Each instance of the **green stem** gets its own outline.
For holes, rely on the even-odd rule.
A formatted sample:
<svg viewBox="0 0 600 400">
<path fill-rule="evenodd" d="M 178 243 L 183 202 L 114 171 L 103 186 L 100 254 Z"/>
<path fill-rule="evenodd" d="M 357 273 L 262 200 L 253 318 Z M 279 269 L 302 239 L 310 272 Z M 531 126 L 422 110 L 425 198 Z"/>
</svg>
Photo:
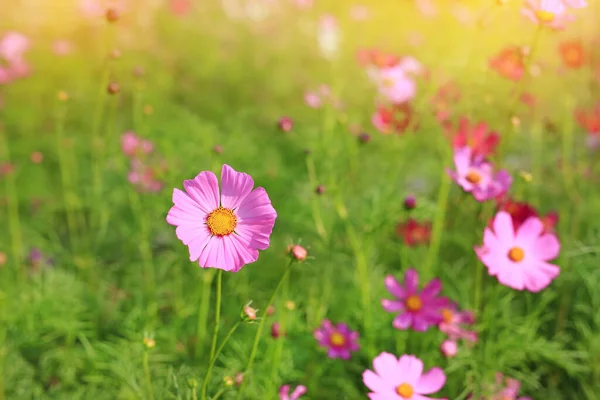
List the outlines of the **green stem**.
<svg viewBox="0 0 600 400">
<path fill-rule="evenodd" d="M 312 196 L 312 212 L 316 230 L 319 235 L 324 242 L 327 242 L 327 233 L 323 223 L 322 217 L 321 217 L 319 200 L 317 196 Z M 308 154 L 306 158 L 306 162 L 308 175 L 310 184 L 313 190 L 317 187 L 318 184 L 316 176 L 314 161 L 312 155 Z"/>
<path fill-rule="evenodd" d="M 202 400 L 206 400 L 206 390 L 208 385 L 208 381 L 214 360 L 215 354 L 217 347 L 217 343 L 220 321 L 221 302 L 222 284 L 222 271 L 220 268 L 217 272 L 217 290 L 216 294 L 215 315 L 215 322 L 210 353 L 210 359 L 209 369 L 207 373 L 207 377 L 203 383 L 201 394 Z"/>
<path fill-rule="evenodd" d="M 242 395 L 244 391 L 246 384 L 248 380 L 248 374 L 253 366 L 254 360 L 256 356 L 258 347 L 262 336 L 262 332 L 267 319 L 266 317 L 263 317 L 260 322 L 256 332 L 255 337 L 250 355 L 244 373 L 243 372 L 244 378 L 241 384 L 236 398 L 239 400 L 242 399 Z M 274 300 L 284 281 L 289 275 L 291 270 L 291 266 L 295 260 L 292 258 L 288 264 L 283 275 L 280 280 L 264 309 L 267 310 Z"/>
<path fill-rule="evenodd" d="M 277 380 L 277 376 L 280 369 L 281 358 L 285 341 L 284 337 L 280 337 L 278 341 L 276 342 L 275 353 L 272 358 L 272 365 L 270 384 L 275 387 Z M 287 312 L 283 311 L 280 315 L 279 319 L 281 332 L 285 332 L 287 323 Z M 289 289 L 289 279 L 284 279 L 282 294 L 282 298 L 285 299 L 287 298 Z M 275 389 L 273 386 L 267 393 L 275 393 Z"/>
<path fill-rule="evenodd" d="M 149 366 L 149 359 L 148 350 L 145 350 L 143 356 L 143 366 L 145 377 L 146 385 L 148 393 L 149 399 L 152 400 L 154 399 L 154 394 L 152 384 L 150 371 Z"/>
<path fill-rule="evenodd" d="M 206 398 L 207 392 L 208 387 L 213 368 L 216 361 L 222 350 L 233 334 L 236 331 L 240 324 L 241 320 L 238 320 L 234 326 L 229 331 L 219 347 L 216 351 L 214 357 L 210 361 L 202 386 L 202 398 Z"/>
<path fill-rule="evenodd" d="M 212 400 L 216 400 L 225 392 L 226 388 L 221 388 L 215 395 L 215 396 L 210 399 Z"/>
<path fill-rule="evenodd" d="M 202 353 L 204 342 L 206 338 L 208 316 L 208 312 L 210 305 L 210 296 L 212 283 L 214 276 L 213 270 L 205 270 L 202 278 L 203 282 L 198 316 L 196 337 L 197 337 L 195 349 L 195 355 L 196 359 L 199 359 Z"/>
</svg>

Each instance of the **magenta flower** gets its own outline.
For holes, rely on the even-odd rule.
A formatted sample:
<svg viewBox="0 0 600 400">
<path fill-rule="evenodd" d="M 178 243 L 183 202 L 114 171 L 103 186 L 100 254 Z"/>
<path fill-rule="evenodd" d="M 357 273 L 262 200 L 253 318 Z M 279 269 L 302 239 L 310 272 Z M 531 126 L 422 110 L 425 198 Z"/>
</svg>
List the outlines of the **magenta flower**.
<svg viewBox="0 0 600 400">
<path fill-rule="evenodd" d="M 321 326 L 315 330 L 314 335 L 320 346 L 328 349 L 328 356 L 331 358 L 336 358 L 349 359 L 351 356 L 351 352 L 358 351 L 359 349 L 358 341 L 359 335 L 357 331 L 351 331 L 347 325 L 343 323 L 340 323 L 335 326 L 328 320 L 324 320 Z"/>
<path fill-rule="evenodd" d="M 512 183 L 512 178 L 506 170 L 500 170 L 494 174 L 493 165 L 481 157 L 477 156 L 473 157 L 472 150 L 470 147 L 464 147 L 454 150 L 454 162 L 456 171 L 447 170 L 450 177 L 466 192 L 472 193 L 475 199 L 480 202 L 486 201 L 500 196 L 507 192 Z"/>
<path fill-rule="evenodd" d="M 551 233 L 544 233 L 544 225 L 538 217 L 530 217 L 515 231 L 511 216 L 507 212 L 501 211 L 496 214 L 493 223 L 493 230 L 487 227 L 484 233 L 483 246 L 474 248 L 478 257 L 488 269 L 489 274 L 496 277 L 500 283 L 514 289 L 538 292 L 550 284 L 552 280 L 558 276 L 560 271 L 559 267 L 547 262 L 557 257 L 560 249 L 560 243 L 555 235 Z"/>
<path fill-rule="evenodd" d="M 159 192 L 164 188 L 164 183 L 158 178 L 166 171 L 166 166 L 164 163 L 160 163 L 155 166 L 150 166 L 146 164 L 139 159 L 133 158 L 130 163 L 130 170 L 128 174 L 128 180 L 139 192 L 155 193 Z"/>
<path fill-rule="evenodd" d="M 384 309 L 389 312 L 399 312 L 391 324 L 397 329 L 404 330 L 410 328 L 416 331 L 426 331 L 430 326 L 439 324 L 443 319 L 442 314 L 442 310 L 448 306 L 449 300 L 443 297 L 438 297 L 442 287 L 441 281 L 437 278 L 432 280 L 419 292 L 418 287 L 419 275 L 414 269 L 408 269 L 405 274 L 403 287 L 394 277 L 390 275 L 385 278 L 385 285 L 387 289 L 397 300 L 382 299 L 382 304 Z"/>
<path fill-rule="evenodd" d="M 370 370 L 366 370 L 363 374 L 363 381 L 368 388 L 372 391 L 368 395 L 371 400 L 422 400 L 433 399 L 425 396 L 439 391 L 444 385 L 446 380 L 446 376 L 441 368 L 435 367 L 423 374 L 423 361 L 412 355 L 404 355 L 397 359 L 394 355 L 384 352 L 375 357 L 373 361 L 374 372 Z"/>
<path fill-rule="evenodd" d="M 471 311 L 458 311 L 456 304 L 451 304 L 446 308 L 444 308 L 441 312 L 443 319 L 438 326 L 441 332 L 445 333 L 450 340 L 457 341 L 462 339 L 472 343 L 476 342 L 478 338 L 477 332 L 467 329 L 475 323 L 475 314 Z"/>
<path fill-rule="evenodd" d="M 129 131 L 124 133 L 121 137 L 121 146 L 123 153 L 127 156 L 134 156 L 142 154 L 146 155 L 150 153 L 154 150 L 153 144 L 149 141 L 141 138 L 131 131 Z"/>
<path fill-rule="evenodd" d="M 176 235 L 189 249 L 190 261 L 197 261 L 202 268 L 211 267 L 233 272 L 237 272 L 246 264 L 254 262 L 258 259 L 259 251 L 267 249 L 270 243 L 270 237 L 277 215 L 264 188 L 258 187 L 253 190 L 254 182 L 251 176 L 237 171 L 225 164 L 222 168 L 221 177 L 221 191 L 215 174 L 207 170 L 200 173 L 192 180 L 184 180 L 185 192 L 175 188 L 173 194 L 173 205 L 167 216 L 167 223 L 177 226 Z"/>
<path fill-rule="evenodd" d="M 380 69 L 378 82 L 379 86 L 379 91 L 386 99 L 395 104 L 404 103 L 413 99 L 416 93 L 416 84 L 405 72 L 404 66 L 396 65 L 396 66 Z"/>
<path fill-rule="evenodd" d="M 291 388 L 290 385 L 282 385 L 279 390 L 279 394 L 280 400 L 296 400 L 298 399 L 307 392 L 307 390 L 306 386 L 302 385 L 297 386 L 294 391 L 290 394 L 289 392 Z"/>
</svg>

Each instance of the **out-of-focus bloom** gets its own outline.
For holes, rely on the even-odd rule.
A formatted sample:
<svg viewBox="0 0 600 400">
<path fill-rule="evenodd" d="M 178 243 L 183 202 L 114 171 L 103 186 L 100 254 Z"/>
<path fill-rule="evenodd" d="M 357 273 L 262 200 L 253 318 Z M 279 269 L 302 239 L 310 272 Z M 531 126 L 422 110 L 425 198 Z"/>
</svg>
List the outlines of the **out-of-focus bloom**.
<svg viewBox="0 0 600 400">
<path fill-rule="evenodd" d="M 130 162 L 130 170 L 128 174 L 128 180 L 139 192 L 154 193 L 160 192 L 164 186 L 164 182 L 159 178 L 166 171 L 166 166 L 163 162 L 156 165 L 151 165 L 142 160 L 134 157 Z"/>
<path fill-rule="evenodd" d="M 297 386 L 293 392 L 291 394 L 289 393 L 291 389 L 290 385 L 282 385 L 279 390 L 279 394 L 280 400 L 296 400 L 298 399 L 307 392 L 307 390 L 306 386 L 302 385 Z"/>
<path fill-rule="evenodd" d="M 397 224 L 396 229 L 396 234 L 403 239 L 404 244 L 410 247 L 412 247 L 429 243 L 431 232 L 431 222 L 419 222 L 413 218 L 409 218 L 408 220 Z"/>
<path fill-rule="evenodd" d="M 574 114 L 577 123 L 588 135 L 586 143 L 589 149 L 595 149 L 600 147 L 600 102 L 595 107 L 589 110 L 581 109 L 576 110 Z"/>
<path fill-rule="evenodd" d="M 333 107 L 339 108 L 341 103 L 333 94 L 330 89 L 328 85 L 322 84 L 315 90 L 309 90 L 305 91 L 304 96 L 305 103 L 312 108 L 319 108 L 325 104 L 329 104 L 335 106 Z"/>
<path fill-rule="evenodd" d="M 522 14 L 535 24 L 544 25 L 556 30 L 564 29 L 568 23 L 574 20 L 574 16 L 568 13 L 569 9 L 563 0 L 527 0 L 525 7 L 521 9 Z"/>
<path fill-rule="evenodd" d="M 379 71 L 378 86 L 379 92 L 389 101 L 394 104 L 400 104 L 412 100 L 416 94 L 416 84 L 413 79 L 408 76 L 400 64 L 393 67 L 384 68 Z"/>
<path fill-rule="evenodd" d="M 559 44 L 558 49 L 560 55 L 565 66 L 575 69 L 580 68 L 585 64 L 585 55 L 584 50 L 582 44 L 580 40 L 568 40 L 570 41 L 565 41 Z"/>
<path fill-rule="evenodd" d="M 411 268 L 405 272 L 403 287 L 391 274 L 385 278 L 385 284 L 386 288 L 395 298 L 396 300 L 382 299 L 382 304 L 384 309 L 389 312 L 399 313 L 395 318 L 392 325 L 397 329 L 404 330 L 410 328 L 416 331 L 424 331 L 428 330 L 430 326 L 436 325 L 443 321 L 442 310 L 448 307 L 449 303 L 448 298 L 438 296 L 442 288 L 442 284 L 440 280 L 436 278 L 432 280 L 421 290 L 418 289 L 419 277 L 417 271 Z"/>
<path fill-rule="evenodd" d="M 487 123 L 483 122 L 475 123 L 468 120 L 467 118 L 463 117 L 455 128 L 446 123 L 446 129 L 452 140 L 452 145 L 454 149 L 460 149 L 466 147 L 471 147 L 472 157 L 480 156 L 485 157 L 493 155 L 500 141 L 500 136 L 497 132 L 490 129 Z"/>
<path fill-rule="evenodd" d="M 55 40 L 52 45 L 52 50 L 56 55 L 63 56 L 70 54 L 73 51 L 73 47 L 72 43 L 68 41 L 63 39 L 58 39 L 60 40 Z"/>
<path fill-rule="evenodd" d="M 359 64 L 365 67 L 372 66 L 378 68 L 388 68 L 392 67 L 396 65 L 400 62 L 401 57 L 397 55 L 389 53 L 384 52 L 378 49 L 360 49 L 357 53 L 357 57 Z"/>
<path fill-rule="evenodd" d="M 529 217 L 537 217 L 542 221 L 543 227 L 543 233 L 553 233 L 556 225 L 558 222 L 558 214 L 555 212 L 549 212 L 542 216 L 536 209 L 535 207 L 525 202 L 520 202 L 513 200 L 510 198 L 502 198 L 498 203 L 498 211 L 505 211 L 511 216 L 514 229 L 517 230 Z M 493 218 L 489 226 L 493 226 Z"/>
<path fill-rule="evenodd" d="M 497 213 L 494 219 L 493 229 L 486 228 L 484 233 L 483 246 L 474 248 L 479 258 L 488 269 L 489 274 L 496 277 L 501 284 L 517 290 L 527 290 L 533 292 L 538 292 L 548 286 L 560 273 L 559 266 L 547 263 L 558 256 L 560 249 L 560 243 L 555 235 L 551 233 L 543 233 L 544 227 L 540 219 L 536 217 L 529 217 L 518 229 L 514 230 L 511 215 L 502 211 Z"/>
<path fill-rule="evenodd" d="M 383 105 L 378 106 L 376 111 L 373 115 L 371 120 L 375 128 L 380 132 L 385 135 L 393 133 L 403 134 L 410 126 L 414 119 L 413 107 L 408 103 L 399 104 Z"/>
<path fill-rule="evenodd" d="M 458 103 L 461 97 L 461 92 L 457 85 L 453 82 L 449 82 L 440 86 L 436 93 L 430 101 L 430 103 L 433 109 L 435 117 L 438 122 L 444 122 L 450 119 L 451 113 L 451 106 Z"/>
<path fill-rule="evenodd" d="M 120 14 L 126 9 L 126 0 L 110 0 L 106 1 L 100 0 L 80 0 L 80 7 L 81 11 L 84 15 L 89 18 L 96 18 L 104 16 L 107 10 L 110 9 L 114 10 L 115 13 Z"/>
<path fill-rule="evenodd" d="M 126 131 L 121 137 L 121 147 L 124 154 L 129 157 L 144 155 L 150 154 L 154 150 L 154 146 L 149 140 L 143 139 L 138 136 L 132 131 Z"/>
<path fill-rule="evenodd" d="M 301 9 L 308 9 L 312 8 L 314 1 L 312 0 L 293 0 L 294 5 L 298 8 Z"/>
<path fill-rule="evenodd" d="M 39 248 L 32 248 L 29 253 L 28 259 L 32 270 L 35 271 L 39 270 L 42 267 L 46 267 L 52 265 L 53 261 L 52 259 L 47 257 Z"/>
<path fill-rule="evenodd" d="M 521 383 L 517 380 L 509 378 L 504 378 L 503 373 L 497 373 L 495 383 L 491 387 L 486 390 L 492 393 L 488 398 L 487 396 L 485 400 L 533 400 L 529 397 L 518 397 L 518 393 L 520 389 Z M 472 400 L 476 400 L 470 395 L 467 399 Z"/>
<path fill-rule="evenodd" d="M 441 332 L 445 333 L 449 340 L 455 341 L 462 340 L 473 343 L 478 340 L 478 336 L 476 332 L 468 329 L 470 327 L 475 323 L 475 314 L 471 311 L 459 311 L 455 304 L 450 304 L 448 307 L 444 308 L 441 312 L 443 319 L 438 326 Z"/>
<path fill-rule="evenodd" d="M 412 355 L 403 355 L 398 359 L 393 355 L 389 353 L 383 352 L 373 359 L 373 367 L 374 371 L 368 370 L 364 371 L 363 376 L 363 382 L 372 392 L 367 395 L 372 400 L 400 400 L 404 399 L 411 400 L 427 400 L 431 398 L 425 396 L 439 391 L 444 385 L 446 381 L 446 376 L 441 368 L 435 367 L 424 373 L 423 372 L 423 361 Z"/>
<path fill-rule="evenodd" d="M 279 322 L 274 322 L 271 326 L 271 336 L 276 339 L 282 336 L 285 336 L 285 334 L 286 333 L 282 332 L 281 327 Z"/>
<path fill-rule="evenodd" d="M 320 346 L 326 348 L 328 352 L 327 353 L 330 358 L 337 358 L 348 359 L 351 357 L 351 353 L 359 350 L 358 340 L 359 336 L 358 332 L 350 330 L 350 329 L 345 323 L 339 323 L 335 326 L 328 320 L 324 320 L 321 326 L 314 331 L 314 336 Z"/>
<path fill-rule="evenodd" d="M 416 200 L 415 196 L 411 195 L 405 198 L 403 204 L 405 210 L 411 210 L 415 208 L 416 206 Z"/>
<path fill-rule="evenodd" d="M 39 151 L 35 151 L 31 154 L 30 158 L 31 160 L 34 164 L 39 164 L 42 162 L 43 162 L 44 157 L 42 153 Z"/>
<path fill-rule="evenodd" d="M 475 199 L 480 202 L 486 201 L 504 195 L 509 189 L 512 182 L 512 178 L 506 170 L 501 170 L 494 173 L 493 167 L 491 163 L 480 157 L 472 157 L 472 148 L 466 147 L 454 150 L 454 162 L 456 171 L 448 170 L 448 173 L 455 182 L 460 185 L 465 192 L 472 193 Z"/>
<path fill-rule="evenodd" d="M 419 11 L 420 11 L 423 16 L 428 17 L 433 17 L 437 15 L 438 13 L 438 9 L 432 0 L 416 0 L 415 2 Z"/>
<path fill-rule="evenodd" d="M 30 49 L 30 41 L 25 35 L 15 32 L 7 32 L 0 40 L 0 84 L 6 84 L 16 79 L 22 78 L 28 75 L 30 71 L 30 67 L 24 57 L 25 53 Z"/>
<path fill-rule="evenodd" d="M 260 187 L 253 189 L 254 181 L 250 175 L 236 171 L 227 164 L 222 166 L 221 179 L 221 191 L 216 175 L 209 171 L 203 171 L 192 180 L 184 180 L 185 192 L 174 188 L 173 197 L 174 206 L 168 211 L 167 222 L 177 227 L 176 232 L 177 236 L 189 249 L 190 261 L 197 261 L 202 268 L 211 267 L 233 272 L 237 272 L 246 264 L 254 262 L 258 259 L 259 251 L 267 249 L 270 243 L 270 237 L 277 215 L 264 188 Z"/>
<path fill-rule="evenodd" d="M 458 353 L 458 345 L 455 341 L 447 339 L 442 342 L 440 346 L 440 350 L 443 356 L 447 358 L 451 358 L 457 355 Z"/>
<path fill-rule="evenodd" d="M 179 16 L 183 16 L 189 13 L 189 12 L 191 8 L 191 4 L 190 0 L 170 0 L 170 9 L 173 14 Z"/>
<path fill-rule="evenodd" d="M 323 56 L 328 59 L 331 59 L 337 56 L 339 49 L 341 38 L 341 33 L 336 18 L 332 15 L 327 14 L 320 17 L 318 25 L 317 38 L 319 47 Z"/>
<path fill-rule="evenodd" d="M 288 132 L 292 130 L 293 126 L 293 121 L 290 117 L 284 116 L 279 119 L 278 124 L 279 129 L 284 132 Z"/>
<path fill-rule="evenodd" d="M 510 80 L 517 81 L 521 79 L 525 71 L 525 70 L 523 49 L 517 46 L 511 46 L 502 50 L 496 55 L 490 59 L 489 66 L 501 75 L 501 76 Z"/>
</svg>

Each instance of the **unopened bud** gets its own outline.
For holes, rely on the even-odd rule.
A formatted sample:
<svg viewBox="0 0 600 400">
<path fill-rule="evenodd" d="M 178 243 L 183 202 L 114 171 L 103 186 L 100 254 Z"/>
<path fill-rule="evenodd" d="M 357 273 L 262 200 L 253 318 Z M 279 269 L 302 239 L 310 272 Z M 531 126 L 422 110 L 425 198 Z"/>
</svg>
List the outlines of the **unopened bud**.
<svg viewBox="0 0 600 400">
<path fill-rule="evenodd" d="M 326 192 L 326 187 L 325 186 L 321 184 L 316 187 L 315 192 L 316 194 L 320 195 Z"/>
<path fill-rule="evenodd" d="M 440 350 L 443 356 L 447 358 L 450 358 L 455 357 L 458 351 L 458 347 L 456 342 L 451 340 L 445 340 L 440 346 Z"/>
<path fill-rule="evenodd" d="M 288 252 L 295 260 L 299 261 L 303 261 L 306 259 L 307 255 L 307 250 L 303 247 L 299 245 L 291 245 L 289 246 L 288 247 Z"/>
<path fill-rule="evenodd" d="M 114 94 L 118 94 L 120 92 L 120 88 L 119 84 L 115 82 L 111 82 L 108 86 L 107 90 L 109 94 L 114 95 Z"/>
<path fill-rule="evenodd" d="M 416 199 L 415 197 L 411 195 L 412 196 L 407 196 L 404 201 L 404 206 L 405 210 L 411 210 L 415 208 L 416 208 Z"/>
<path fill-rule="evenodd" d="M 242 312 L 242 319 L 246 321 L 250 321 L 251 322 L 256 320 L 257 318 L 257 310 L 251 307 L 250 308 L 250 303 L 249 303 L 243 307 Z"/>
<path fill-rule="evenodd" d="M 284 116 L 279 119 L 278 124 L 279 129 L 284 132 L 288 132 L 292 130 L 293 126 L 293 121 L 290 117 Z"/>
<path fill-rule="evenodd" d="M 155 347 L 156 343 L 154 339 L 149 337 L 145 337 L 143 341 L 144 345 L 147 349 L 151 349 Z"/>
</svg>

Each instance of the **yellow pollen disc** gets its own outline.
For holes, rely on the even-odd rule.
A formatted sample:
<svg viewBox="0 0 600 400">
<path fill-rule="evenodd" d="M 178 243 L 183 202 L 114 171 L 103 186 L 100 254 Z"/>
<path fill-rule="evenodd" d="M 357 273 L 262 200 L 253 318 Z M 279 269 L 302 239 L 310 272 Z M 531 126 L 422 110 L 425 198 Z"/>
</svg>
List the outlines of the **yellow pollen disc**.
<svg viewBox="0 0 600 400">
<path fill-rule="evenodd" d="M 345 345 L 345 337 L 341 334 L 337 332 L 334 333 L 330 335 L 330 342 L 333 346 L 337 346 L 340 347 Z"/>
<path fill-rule="evenodd" d="M 382 83 L 384 87 L 386 87 L 390 88 L 394 86 L 395 82 L 393 79 L 389 78 L 384 78 Z"/>
<path fill-rule="evenodd" d="M 410 296 L 406 299 L 405 304 L 408 310 L 411 311 L 419 311 L 422 307 L 423 305 L 421 300 L 418 296 L 414 295 Z"/>
<path fill-rule="evenodd" d="M 525 256 L 524 250 L 518 247 L 514 247 L 509 250 L 508 256 L 511 261 L 515 262 L 519 262 L 523 260 Z"/>
<path fill-rule="evenodd" d="M 447 309 L 443 309 L 441 313 L 442 315 L 442 317 L 445 323 L 451 323 L 453 318 L 453 314 L 451 310 Z"/>
<path fill-rule="evenodd" d="M 407 399 L 413 396 L 414 391 L 412 387 L 412 386 L 406 383 L 402 383 L 402 384 L 396 387 L 396 393 L 402 397 L 406 399 Z"/>
<path fill-rule="evenodd" d="M 467 181 L 473 184 L 476 184 L 480 182 L 482 178 L 481 174 L 480 174 L 476 171 L 472 170 L 467 173 L 466 177 L 465 177 Z"/>
<path fill-rule="evenodd" d="M 218 236 L 225 236 L 233 233 L 237 224 L 237 220 L 232 210 L 220 207 L 210 213 L 206 219 L 206 223 L 211 233 L 212 234 Z"/>
<path fill-rule="evenodd" d="M 535 14 L 539 21 L 544 22 L 551 22 L 555 19 L 555 14 L 549 11 L 543 10 L 537 10 Z"/>
</svg>

